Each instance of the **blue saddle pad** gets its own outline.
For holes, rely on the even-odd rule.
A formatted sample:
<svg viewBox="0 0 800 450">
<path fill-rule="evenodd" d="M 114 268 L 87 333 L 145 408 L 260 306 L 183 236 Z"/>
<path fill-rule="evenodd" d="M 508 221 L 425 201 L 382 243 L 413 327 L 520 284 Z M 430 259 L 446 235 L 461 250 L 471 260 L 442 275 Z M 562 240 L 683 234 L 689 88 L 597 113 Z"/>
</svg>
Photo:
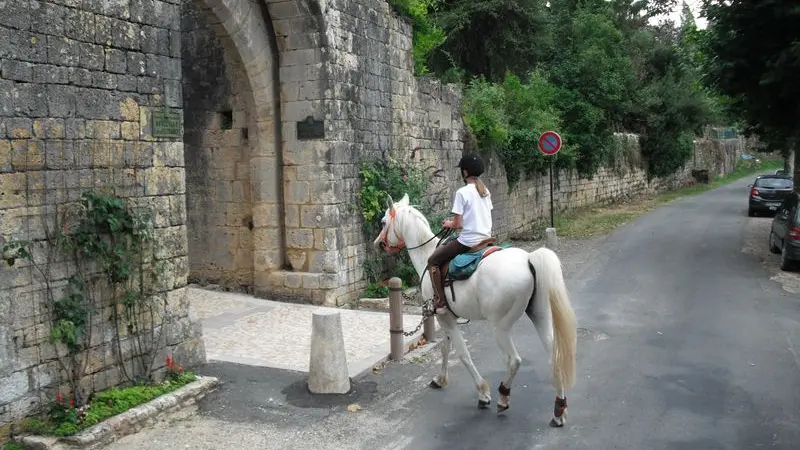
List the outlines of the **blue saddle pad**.
<svg viewBox="0 0 800 450">
<path fill-rule="evenodd" d="M 474 252 L 461 254 L 457 255 L 449 264 L 448 275 L 451 279 L 458 280 L 463 280 L 469 278 L 477 268 L 483 256 L 488 250 L 499 246 L 489 246 Z M 500 251 L 505 247 L 500 246 L 496 251 Z"/>
</svg>

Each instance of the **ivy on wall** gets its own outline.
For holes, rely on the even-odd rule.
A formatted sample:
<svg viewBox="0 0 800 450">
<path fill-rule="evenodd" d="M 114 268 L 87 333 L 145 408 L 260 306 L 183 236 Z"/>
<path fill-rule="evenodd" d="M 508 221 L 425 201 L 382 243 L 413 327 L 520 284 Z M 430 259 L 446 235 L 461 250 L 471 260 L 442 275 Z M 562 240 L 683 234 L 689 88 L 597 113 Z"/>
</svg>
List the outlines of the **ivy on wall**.
<svg viewBox="0 0 800 450">
<path fill-rule="evenodd" d="M 153 213 L 149 208 L 135 206 L 109 190 L 84 191 L 78 202 L 62 206 L 59 213 L 51 217 L 43 217 L 45 240 L 34 242 L 17 240 L 2 244 L 1 253 L 6 263 L 12 266 L 27 262 L 35 269 L 45 286 L 45 303 L 51 323 L 49 342 L 55 346 L 57 358 L 73 396 L 79 405 L 84 404 L 92 393 L 82 391 L 80 383 L 86 372 L 97 316 L 108 313 L 115 329 L 113 340 L 118 367 L 129 382 L 135 383 L 151 379 L 158 350 L 163 346 L 165 323 L 169 319 L 165 300 L 156 295 L 156 287 L 163 282 L 164 267 L 154 257 L 153 240 L 154 236 Z M 52 270 L 59 262 L 68 268 L 66 281 Z M 132 350 L 129 355 L 123 349 L 123 340 Z"/>
<path fill-rule="evenodd" d="M 396 201 L 408 193 L 411 204 L 415 205 L 428 219 L 435 234 L 441 230 L 441 222 L 447 215 L 448 208 L 443 201 L 444 197 L 441 192 L 429 194 L 431 179 L 426 170 L 391 159 L 385 161 L 381 160 L 369 161 L 361 164 L 359 171 L 361 186 L 358 194 L 359 206 L 363 221 L 363 232 L 366 242 L 372 242 L 382 230 L 381 221 L 387 209 L 389 196 Z M 393 276 L 399 277 L 406 287 L 418 284 L 419 279 L 406 250 L 395 254 L 377 253 L 369 248 L 363 267 L 368 285 L 363 297 L 384 297 L 388 295 L 387 279 Z"/>
</svg>

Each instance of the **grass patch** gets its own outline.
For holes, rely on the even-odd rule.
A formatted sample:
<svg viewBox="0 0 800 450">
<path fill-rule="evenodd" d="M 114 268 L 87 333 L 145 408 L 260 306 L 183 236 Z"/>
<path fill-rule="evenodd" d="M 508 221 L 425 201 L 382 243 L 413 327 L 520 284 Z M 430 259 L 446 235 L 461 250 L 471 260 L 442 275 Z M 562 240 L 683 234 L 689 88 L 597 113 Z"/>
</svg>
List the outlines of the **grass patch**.
<svg viewBox="0 0 800 450">
<path fill-rule="evenodd" d="M 8 443 L 3 446 L 3 450 L 23 450 L 25 449 L 21 446 L 17 444 L 13 443 Z"/>
<path fill-rule="evenodd" d="M 726 176 L 717 178 L 706 184 L 700 184 L 676 190 L 664 192 L 657 195 L 643 196 L 625 202 L 603 207 L 596 207 L 577 210 L 555 217 L 555 226 L 560 237 L 589 237 L 603 235 L 653 209 L 678 199 L 700 194 L 707 191 L 730 183 L 748 176 L 753 176 L 763 171 L 779 169 L 783 167 L 783 160 L 764 160 L 759 165 L 745 163 L 739 164 L 735 170 Z M 539 235 L 543 235 L 544 224 Z"/>
<path fill-rule="evenodd" d="M 19 423 L 19 428 L 23 431 L 41 435 L 57 436 L 61 437 L 72 435 L 114 416 L 129 410 L 186 385 L 196 380 L 196 374 L 189 372 L 175 373 L 161 383 L 108 389 L 94 394 L 90 402 L 82 406 L 76 406 L 70 399 L 66 400 L 59 395 L 49 406 L 46 416 L 42 418 L 28 418 Z"/>
</svg>

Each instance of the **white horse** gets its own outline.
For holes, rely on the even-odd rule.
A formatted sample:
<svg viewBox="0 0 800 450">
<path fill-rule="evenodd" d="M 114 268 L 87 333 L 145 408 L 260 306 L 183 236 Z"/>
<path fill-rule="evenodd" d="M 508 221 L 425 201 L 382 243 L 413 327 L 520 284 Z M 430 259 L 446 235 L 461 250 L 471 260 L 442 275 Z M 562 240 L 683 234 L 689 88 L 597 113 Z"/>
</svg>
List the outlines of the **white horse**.
<svg viewBox="0 0 800 450">
<path fill-rule="evenodd" d="M 570 303 L 563 277 L 561 263 L 556 254 L 547 248 L 541 248 L 529 253 L 519 248 L 507 248 L 488 255 L 468 279 L 454 282 L 455 303 L 449 287 L 445 288 L 449 309 L 436 317 L 447 337 L 441 348 L 442 354 L 441 372 L 429 383 L 432 388 L 444 388 L 448 383 L 448 357 L 453 342 L 460 359 L 472 376 L 478 391 L 478 407 L 487 408 L 491 401 L 490 387 L 475 367 L 457 323 L 457 316 L 472 320 L 488 320 L 492 327 L 497 344 L 505 356 L 507 367 L 506 377 L 499 385 L 498 413 L 508 410 L 511 385 L 521 363 L 521 359 L 510 336 L 511 328 L 525 312 L 533 323 L 550 358 L 553 381 L 556 391 L 554 415 L 549 425 L 556 427 L 564 426 L 567 414 L 566 390 L 574 384 L 577 337 L 576 318 Z M 410 198 L 406 195 L 396 204 L 389 198 L 388 208 L 382 220 L 382 231 L 374 242 L 375 249 L 393 252 L 406 248 L 421 280 L 421 294 L 426 300 L 433 297 L 433 287 L 429 276 L 423 276 L 427 269 L 427 261 L 439 242 L 424 215 L 408 203 Z"/>
</svg>

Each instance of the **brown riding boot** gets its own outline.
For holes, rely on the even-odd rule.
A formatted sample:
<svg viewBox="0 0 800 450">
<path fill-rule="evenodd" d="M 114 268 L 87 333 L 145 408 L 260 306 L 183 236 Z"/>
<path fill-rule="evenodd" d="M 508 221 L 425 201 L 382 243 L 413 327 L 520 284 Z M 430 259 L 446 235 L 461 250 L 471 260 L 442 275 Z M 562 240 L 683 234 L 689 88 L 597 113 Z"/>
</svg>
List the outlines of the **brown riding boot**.
<svg viewBox="0 0 800 450">
<path fill-rule="evenodd" d="M 439 268 L 434 266 L 429 269 L 431 280 L 433 285 L 434 291 L 434 301 L 433 310 L 435 314 L 438 309 L 447 307 L 446 299 L 443 286 L 444 282 L 443 277 Z"/>
</svg>

